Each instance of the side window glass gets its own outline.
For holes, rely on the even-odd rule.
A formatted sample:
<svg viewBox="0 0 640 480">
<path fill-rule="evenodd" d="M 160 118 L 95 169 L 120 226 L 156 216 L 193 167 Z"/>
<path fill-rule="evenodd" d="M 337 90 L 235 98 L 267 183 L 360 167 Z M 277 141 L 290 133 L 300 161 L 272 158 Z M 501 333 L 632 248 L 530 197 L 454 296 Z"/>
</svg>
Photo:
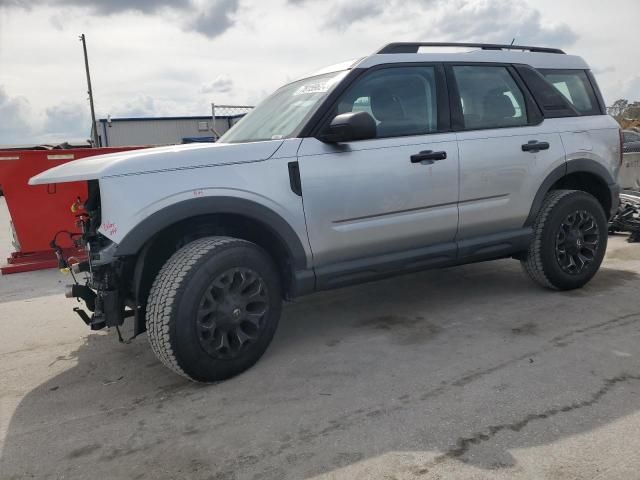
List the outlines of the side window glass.
<svg viewBox="0 0 640 480">
<path fill-rule="evenodd" d="M 543 70 L 541 72 L 548 82 L 552 84 L 575 108 L 581 115 L 595 115 L 599 114 L 597 103 L 593 89 L 587 77 L 586 73 L 582 70 Z"/>
<path fill-rule="evenodd" d="M 524 95 L 507 69 L 500 66 L 454 66 L 453 70 L 457 85 L 466 129 L 479 129 L 522 126 L 528 124 Z"/>
<path fill-rule="evenodd" d="M 343 95 L 338 104 L 335 115 L 348 112 L 365 111 L 373 117 L 377 125 L 377 138 L 427 134 L 437 131 L 437 100 L 435 71 L 434 67 L 427 66 L 423 67 L 409 67 L 387 68 L 375 71 L 358 80 Z"/>
</svg>

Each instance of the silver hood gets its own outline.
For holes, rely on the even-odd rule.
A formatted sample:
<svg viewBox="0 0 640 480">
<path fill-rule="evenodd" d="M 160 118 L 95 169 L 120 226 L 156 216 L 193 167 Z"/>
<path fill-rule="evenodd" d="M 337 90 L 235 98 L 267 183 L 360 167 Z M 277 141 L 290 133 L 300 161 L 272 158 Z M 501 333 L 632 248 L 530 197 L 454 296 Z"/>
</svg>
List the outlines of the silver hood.
<svg viewBox="0 0 640 480">
<path fill-rule="evenodd" d="M 278 149 L 284 140 L 267 141 L 239 144 L 201 143 L 142 149 L 95 156 L 66 163 L 43 172 L 31 178 L 28 184 L 33 185 L 100 179 L 108 177 L 154 173 L 164 171 L 257 161 L 269 159 Z"/>
</svg>

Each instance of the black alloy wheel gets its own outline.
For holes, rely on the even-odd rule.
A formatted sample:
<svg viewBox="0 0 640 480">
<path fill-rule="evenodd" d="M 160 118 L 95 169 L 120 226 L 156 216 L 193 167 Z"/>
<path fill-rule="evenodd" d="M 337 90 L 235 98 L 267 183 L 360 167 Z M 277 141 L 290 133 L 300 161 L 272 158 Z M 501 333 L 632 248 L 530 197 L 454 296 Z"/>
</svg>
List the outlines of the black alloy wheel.
<svg viewBox="0 0 640 480">
<path fill-rule="evenodd" d="M 596 219 L 592 214 L 584 210 L 578 210 L 567 215 L 561 224 L 556 237 L 556 243 L 555 248 L 556 258 L 563 271 L 572 275 L 577 275 L 581 273 L 596 259 L 600 240 L 600 233 Z"/>
<path fill-rule="evenodd" d="M 215 278 L 207 289 L 202 297 L 197 313 L 197 320 L 198 338 L 203 349 L 214 358 L 225 359 L 234 359 L 247 347 L 257 340 L 265 326 L 265 317 L 269 309 L 269 298 L 264 280 L 254 271 L 246 267 L 229 269 Z"/>
</svg>

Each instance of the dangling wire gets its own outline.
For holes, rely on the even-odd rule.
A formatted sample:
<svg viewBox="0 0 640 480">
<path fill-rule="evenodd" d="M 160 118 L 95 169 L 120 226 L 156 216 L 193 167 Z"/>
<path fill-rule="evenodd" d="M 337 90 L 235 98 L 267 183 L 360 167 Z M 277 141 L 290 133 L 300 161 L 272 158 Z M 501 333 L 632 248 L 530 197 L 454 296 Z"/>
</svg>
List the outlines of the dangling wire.
<svg viewBox="0 0 640 480">
<path fill-rule="evenodd" d="M 69 257 L 69 259 L 64 258 L 63 250 L 57 243 L 57 239 L 60 234 L 66 234 L 73 243 L 75 243 L 74 237 L 82 236 L 82 233 L 72 232 L 65 230 L 59 230 L 54 236 L 49 245 L 53 249 L 56 256 L 58 260 L 58 268 L 62 270 L 62 269 L 66 269 L 70 272 L 72 277 L 75 284 L 79 284 L 74 274 L 69 265 L 68 260 L 76 257 Z"/>
</svg>

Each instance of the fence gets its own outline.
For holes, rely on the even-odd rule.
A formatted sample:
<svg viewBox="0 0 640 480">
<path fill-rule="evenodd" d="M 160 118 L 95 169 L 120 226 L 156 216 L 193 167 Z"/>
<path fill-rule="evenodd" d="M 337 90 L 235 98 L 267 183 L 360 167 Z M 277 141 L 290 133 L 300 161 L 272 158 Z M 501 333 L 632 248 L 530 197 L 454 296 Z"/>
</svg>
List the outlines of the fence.
<svg viewBox="0 0 640 480">
<path fill-rule="evenodd" d="M 230 128 L 255 107 L 251 106 L 229 105 L 218 105 L 212 102 L 211 106 L 212 110 L 212 118 L 221 117 L 225 117 L 228 122 L 228 128 Z M 222 135 L 213 128 L 213 132 L 216 140 Z"/>
</svg>

